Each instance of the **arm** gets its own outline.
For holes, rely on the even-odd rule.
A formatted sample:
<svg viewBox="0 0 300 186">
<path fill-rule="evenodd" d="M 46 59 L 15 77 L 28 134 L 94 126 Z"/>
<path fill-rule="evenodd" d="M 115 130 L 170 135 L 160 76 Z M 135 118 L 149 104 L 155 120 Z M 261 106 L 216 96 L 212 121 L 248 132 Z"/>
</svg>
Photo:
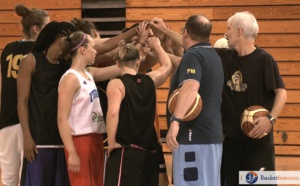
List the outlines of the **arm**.
<svg viewBox="0 0 300 186">
<path fill-rule="evenodd" d="M 76 76 L 73 74 L 67 74 L 67 75 L 63 77 L 59 85 L 58 90 L 58 112 L 57 116 L 58 126 L 59 132 L 65 148 L 69 155 L 68 160 L 68 166 L 70 171 L 75 172 L 79 172 L 80 170 L 80 160 L 77 154 L 72 137 L 71 131 L 70 124 L 68 120 L 72 104 L 72 102 L 76 92 L 80 89 L 80 85 L 78 80 Z"/>
<path fill-rule="evenodd" d="M 112 150 L 116 148 L 120 148 L 122 146 L 116 142 L 116 134 L 118 126 L 119 116 L 120 106 L 123 99 L 125 95 L 125 88 L 122 82 L 118 79 L 115 79 L 110 81 L 107 87 L 108 108 L 106 119 L 107 132 L 108 140 L 108 156 Z"/>
<path fill-rule="evenodd" d="M 114 59 L 114 57 L 118 51 L 119 49 L 120 48 L 116 48 L 112 50 L 103 54 L 101 54 L 97 56 L 96 55 L 95 61 L 93 66 L 100 67 L 105 67 L 113 65 L 117 64 L 116 63 Z"/>
<path fill-rule="evenodd" d="M 150 25 L 161 31 L 169 37 L 170 37 L 173 42 L 177 43 L 181 46 L 183 46 L 182 39 L 181 35 L 178 33 L 173 31 L 168 28 L 167 27 L 163 21 L 162 19 L 158 18 L 153 18 L 150 23 Z"/>
<path fill-rule="evenodd" d="M 145 47 L 146 42 L 150 33 L 152 36 L 153 34 L 150 28 L 147 28 L 148 25 L 149 24 L 144 21 L 143 22 L 139 24 L 138 28 L 136 29 L 138 36 L 139 39 L 138 40 L 135 46 L 136 46 L 137 49 L 141 52 L 143 48 L 144 47 Z"/>
<path fill-rule="evenodd" d="M 34 153 L 38 153 L 35 142 L 32 138 L 29 126 L 29 117 L 28 102 L 30 94 L 31 80 L 33 72 L 34 74 L 35 66 L 35 59 L 33 55 L 29 54 L 23 57 L 20 63 L 18 74 L 17 83 L 18 105 L 17 103 L 18 114 L 21 125 L 24 141 L 24 156 L 26 157 L 29 162 L 35 161 L 35 157 Z"/>
<path fill-rule="evenodd" d="M 95 40 L 95 48 L 97 52 L 97 55 L 103 54 L 112 50 L 118 47 L 118 44 L 120 40 L 125 40 L 127 41 L 135 35 L 136 35 L 136 31 L 135 28 L 133 28 L 123 33 L 109 39 L 103 42 L 102 40 L 96 39 Z"/>
<path fill-rule="evenodd" d="M 140 68 L 139 67 L 139 72 L 143 72 L 153 67 L 158 61 L 157 56 L 151 51 L 147 51 L 147 55 L 148 54 L 145 59 L 146 60 L 141 61 Z M 167 53 L 171 61 L 172 65 L 172 71 L 176 72 L 175 71 L 178 67 L 181 61 L 182 57 L 174 55 L 174 54 Z"/>
<path fill-rule="evenodd" d="M 177 100 L 175 109 L 173 115 L 180 119 L 184 117 L 185 114 L 190 107 L 193 103 L 194 99 L 191 98 L 196 98 L 200 86 L 199 82 L 198 82 L 194 80 L 186 80 L 180 89 Z M 170 123 L 170 127 L 166 137 L 167 144 L 171 151 L 174 151 L 178 146 L 179 145 L 176 139 L 179 129 L 179 123 L 176 121 L 174 121 Z"/>
<path fill-rule="evenodd" d="M 174 69 L 177 69 L 181 61 L 182 57 L 173 55 L 174 54 L 168 54 L 169 58 L 171 59 L 172 65 Z"/>
<path fill-rule="evenodd" d="M 158 38 L 154 37 L 150 37 L 152 38 L 148 38 L 147 42 L 150 48 L 155 51 L 155 52 L 158 57 L 159 62 L 161 66 L 160 68 L 154 71 L 149 72 L 148 75 L 153 79 L 155 86 L 155 87 L 159 87 L 160 85 L 164 83 L 169 76 L 171 69 L 172 65 L 170 59 L 167 54 L 161 46 Z"/>
<path fill-rule="evenodd" d="M 181 56 L 183 55 L 183 48 L 181 47 L 177 44 L 172 41 L 171 42 L 170 47 L 168 55 L 171 60 L 172 64 L 172 71 L 175 71 L 178 67 L 182 58 Z M 158 61 L 157 56 L 153 51 L 147 50 L 145 51 L 147 54 L 147 55 L 145 60 L 141 61 L 140 67 L 139 71 L 142 72 L 147 70 L 153 67 Z M 165 49 L 164 49 L 165 51 L 167 50 Z"/>
<path fill-rule="evenodd" d="M 144 72 L 151 68 L 155 65 L 157 64 L 158 60 L 156 54 L 153 53 L 153 51 L 149 51 L 147 50 L 146 52 L 147 54 L 145 58 L 143 59 L 141 59 L 140 67 L 139 68 L 139 72 Z"/>
<path fill-rule="evenodd" d="M 281 89 L 274 89 L 275 93 L 275 99 L 274 104 L 272 110 L 270 114 L 275 118 L 277 118 L 282 110 L 286 102 L 287 98 L 287 94 L 285 89 L 279 88 Z"/>
<path fill-rule="evenodd" d="M 255 138 L 261 138 L 265 136 L 264 133 L 269 133 L 271 130 L 273 126 L 270 122 L 270 120 L 266 117 L 259 117 L 252 122 L 255 123 L 259 123 L 250 131 L 249 136 Z M 274 102 L 273 107 L 270 113 L 274 118 L 277 118 L 279 115 L 284 106 L 287 99 L 287 97 L 286 90 L 281 88 L 277 89 L 274 89 L 275 94 L 275 98 Z"/>
<path fill-rule="evenodd" d="M 89 67 L 87 68 L 89 72 L 90 72 L 94 79 L 94 81 L 102 81 L 119 76 L 120 76 L 120 68 L 116 65 L 112 65 L 114 66 L 102 67 L 104 68 Z"/>
</svg>

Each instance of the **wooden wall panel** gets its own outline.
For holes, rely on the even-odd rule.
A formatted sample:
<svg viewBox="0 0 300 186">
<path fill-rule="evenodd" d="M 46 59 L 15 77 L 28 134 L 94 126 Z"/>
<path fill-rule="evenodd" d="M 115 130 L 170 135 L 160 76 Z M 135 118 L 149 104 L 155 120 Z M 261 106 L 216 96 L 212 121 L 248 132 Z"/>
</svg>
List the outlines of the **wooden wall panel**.
<svg viewBox="0 0 300 186">
<path fill-rule="evenodd" d="M 21 18 L 15 13 L 14 8 L 16 4 L 23 4 L 29 8 L 39 8 L 47 10 L 52 21 L 71 21 L 74 17 L 81 18 L 81 0 L 53 0 L 49 1 L 31 0 L 4 0 L 4 2 L 1 2 L 0 13 L 0 54 L 7 43 L 22 38 L 22 27 L 20 23 Z"/>
<path fill-rule="evenodd" d="M 153 0 L 149 1 L 139 0 L 127 0 L 127 7 L 176 7 L 180 6 L 185 7 L 190 7 L 192 8 L 196 6 L 202 7 L 205 6 L 224 6 L 228 7 L 235 6 L 243 6 L 262 5 L 299 5 L 300 1 L 298 0 L 253 0 L 249 1 L 239 0 L 234 0 L 230 1 L 224 0 Z"/>
<path fill-rule="evenodd" d="M 1 3 L 0 11 L 5 10 L 13 10 L 16 4 L 23 4 L 28 7 L 32 8 L 51 9 L 57 10 L 58 9 L 81 9 L 81 0 L 2 0 Z"/>
<path fill-rule="evenodd" d="M 298 20 L 278 20 L 258 21 L 259 25 L 259 30 L 260 28 L 259 34 L 299 34 L 300 32 L 300 19 Z M 211 21 L 213 25 L 212 34 L 223 34 L 226 32 L 227 26 L 227 22 L 225 21 Z M 185 23 L 184 21 L 166 20 L 165 21 L 166 25 L 171 29 L 177 32 L 180 32 L 180 28 L 184 27 Z M 143 20 L 134 21 L 128 20 L 126 24 L 126 26 L 130 26 L 135 23 Z M 146 20 L 152 19 L 147 17 Z"/>
<path fill-rule="evenodd" d="M 300 145 L 300 132 L 287 132 L 283 133 L 282 131 L 275 131 L 273 132 L 274 138 L 274 143 L 278 145 Z"/>
<path fill-rule="evenodd" d="M 274 131 L 280 130 L 289 131 L 300 132 L 300 126 L 299 128 L 300 118 L 278 118 L 276 124 L 274 126 Z"/>
<path fill-rule="evenodd" d="M 74 18 L 75 17 L 81 17 L 81 9 L 77 9 L 71 10 L 65 9 L 67 10 L 47 10 L 51 20 L 60 21 L 68 21 Z M 15 23 L 19 24 L 20 22 L 21 17 L 17 15 L 15 11 L 13 10 L 6 10 L 4 11 L 0 11 L 0 17 L 1 23 Z"/>
<path fill-rule="evenodd" d="M 300 61 L 296 61 L 294 62 L 279 62 L 277 63 L 280 71 L 281 75 L 298 75 L 299 77 L 300 73 Z"/>
<path fill-rule="evenodd" d="M 290 146 L 279 145 L 275 146 L 275 151 L 276 155 L 280 155 L 293 156 L 299 156 L 300 154 L 300 146 Z"/>
<path fill-rule="evenodd" d="M 255 42 L 255 43 L 258 47 L 265 48 L 279 48 L 277 47 L 284 48 L 290 48 L 299 47 L 300 39 L 300 34 L 287 34 L 289 35 L 283 34 L 259 34 Z M 224 34 L 212 34 L 210 38 L 210 42 L 213 43 L 214 43 L 220 38 L 224 36 Z"/>
<path fill-rule="evenodd" d="M 300 5 L 297 6 L 255 6 L 229 7 L 181 7 L 159 7 L 147 8 L 149 7 L 141 8 L 134 8 L 136 7 L 129 8 L 127 5 L 127 20 L 136 21 L 144 20 L 146 18 L 150 19 L 154 17 L 159 17 L 163 19 L 173 20 L 178 21 L 185 21 L 188 16 L 195 14 L 203 14 L 211 20 L 225 20 L 229 17 L 235 12 L 244 11 L 249 11 L 256 15 L 257 20 L 262 20 L 267 19 L 272 20 L 272 19 L 276 20 L 281 19 L 281 20 L 290 19 L 299 19 L 299 11 Z"/>
<path fill-rule="evenodd" d="M 16 17 L 11 17 L 11 22 L 7 21 L 0 23 L 0 30 L 1 36 L 10 37 L 15 36 L 13 37 L 20 36 L 21 36 L 22 32 L 22 27 L 20 21 L 21 18 L 18 16 Z M 51 21 L 69 21 L 73 19 L 74 17 L 81 18 L 81 10 L 77 9 L 79 10 L 57 10 L 59 11 L 52 10 L 48 10 Z M 0 17 L 1 19 L 1 15 L 5 15 L 0 13 Z"/>
<path fill-rule="evenodd" d="M 0 41 L 0 49 L 3 49 L 6 45 L 8 43 L 12 41 L 15 41 L 23 38 L 20 36 L 16 36 L 18 37 L 2 37 Z"/>
</svg>

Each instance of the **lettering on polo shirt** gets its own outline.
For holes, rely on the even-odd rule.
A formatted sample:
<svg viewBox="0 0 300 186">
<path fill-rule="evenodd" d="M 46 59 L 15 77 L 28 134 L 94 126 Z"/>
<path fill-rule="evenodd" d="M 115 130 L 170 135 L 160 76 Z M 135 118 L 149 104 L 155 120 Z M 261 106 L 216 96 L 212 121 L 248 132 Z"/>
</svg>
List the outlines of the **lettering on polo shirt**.
<svg viewBox="0 0 300 186">
<path fill-rule="evenodd" d="M 194 69 L 187 69 L 187 74 L 196 74 L 196 70 Z"/>
</svg>

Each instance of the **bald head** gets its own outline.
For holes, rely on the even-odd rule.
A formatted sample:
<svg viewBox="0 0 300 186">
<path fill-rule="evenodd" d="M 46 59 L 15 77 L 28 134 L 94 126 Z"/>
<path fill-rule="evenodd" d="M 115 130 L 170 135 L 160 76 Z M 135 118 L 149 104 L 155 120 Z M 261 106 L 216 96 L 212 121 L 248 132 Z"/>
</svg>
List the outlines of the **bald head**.
<svg viewBox="0 0 300 186">
<path fill-rule="evenodd" d="M 209 19 L 202 15 L 193 15 L 189 17 L 186 22 L 185 27 L 191 39 L 196 41 L 199 42 L 208 42 L 211 32 L 212 28 L 212 24 L 210 23 Z"/>
</svg>

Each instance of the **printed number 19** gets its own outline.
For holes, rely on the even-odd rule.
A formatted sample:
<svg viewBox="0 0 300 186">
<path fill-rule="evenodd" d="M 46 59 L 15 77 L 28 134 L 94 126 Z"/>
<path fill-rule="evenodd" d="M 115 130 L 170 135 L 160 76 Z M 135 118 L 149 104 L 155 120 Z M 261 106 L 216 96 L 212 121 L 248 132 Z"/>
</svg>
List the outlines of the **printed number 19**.
<svg viewBox="0 0 300 186">
<path fill-rule="evenodd" d="M 12 75 L 13 78 L 17 79 L 19 67 L 19 61 L 24 57 L 22 56 L 24 55 L 20 54 L 13 56 L 13 54 L 9 55 L 8 55 L 6 59 L 8 62 L 7 76 L 9 79 Z"/>
</svg>

